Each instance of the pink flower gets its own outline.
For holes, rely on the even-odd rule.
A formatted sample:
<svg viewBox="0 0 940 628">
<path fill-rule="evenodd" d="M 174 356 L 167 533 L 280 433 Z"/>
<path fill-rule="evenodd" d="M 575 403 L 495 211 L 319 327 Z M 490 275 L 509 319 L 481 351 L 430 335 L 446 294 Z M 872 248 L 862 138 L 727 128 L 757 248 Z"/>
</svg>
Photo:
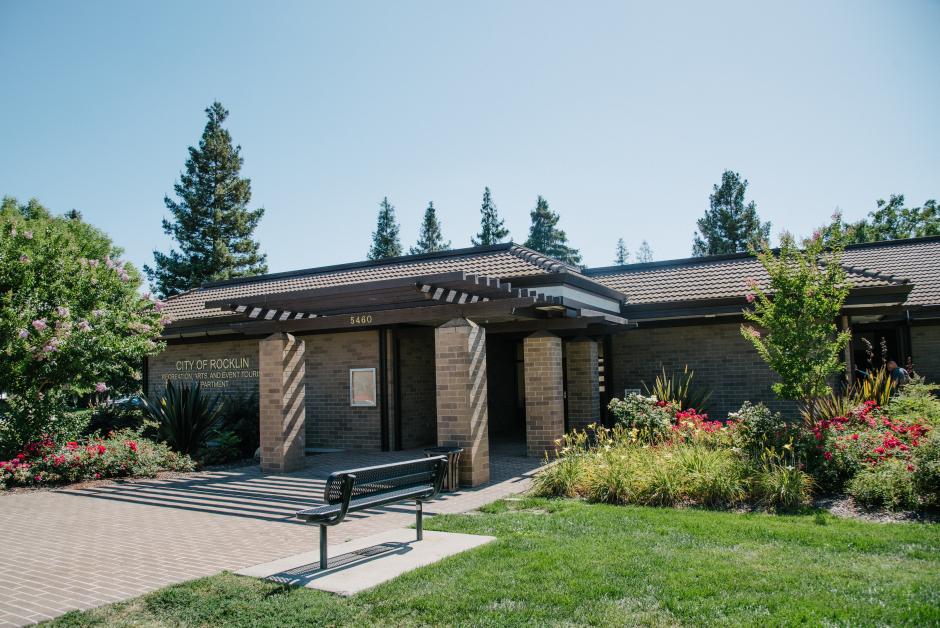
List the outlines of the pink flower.
<svg viewBox="0 0 940 628">
<path fill-rule="evenodd" d="M 753 303 L 755 299 L 755 295 L 752 293 L 747 293 L 745 297 L 748 303 Z"/>
<path fill-rule="evenodd" d="M 91 313 L 97 318 L 99 318 L 105 315 L 105 310 L 101 309 L 96 309 Z"/>
<path fill-rule="evenodd" d="M 99 264 L 99 260 L 95 259 L 92 259 L 88 260 L 88 265 L 91 267 L 97 267 Z"/>
<path fill-rule="evenodd" d="M 48 327 L 46 319 L 37 319 L 32 322 L 32 326 L 38 331 L 44 331 Z"/>
<path fill-rule="evenodd" d="M 57 314 L 61 317 L 68 317 L 70 313 L 70 311 L 67 307 L 63 306 L 59 306 L 56 308 Z"/>
<path fill-rule="evenodd" d="M 26 264 L 30 263 L 30 258 L 26 255 L 24 254 L 20 256 L 19 261 L 24 264 Z"/>
<path fill-rule="evenodd" d="M 166 307 L 166 303 L 158 300 L 154 302 L 154 309 L 156 312 L 160 312 Z"/>
<path fill-rule="evenodd" d="M 30 230 L 24 232 L 24 237 L 27 239 L 32 239 L 33 237 L 33 232 Z"/>
<path fill-rule="evenodd" d="M 87 320 L 82 320 L 77 324 L 77 328 L 79 331 L 86 332 L 91 330 L 92 329 L 90 325 Z"/>
<path fill-rule="evenodd" d="M 22 339 L 24 339 L 28 337 L 29 333 L 27 329 L 20 329 L 18 333 L 18 337 Z"/>
<path fill-rule="evenodd" d="M 96 383 L 95 388 L 96 392 L 101 393 L 105 392 L 108 390 L 108 386 L 103 382 L 100 382 Z"/>
</svg>

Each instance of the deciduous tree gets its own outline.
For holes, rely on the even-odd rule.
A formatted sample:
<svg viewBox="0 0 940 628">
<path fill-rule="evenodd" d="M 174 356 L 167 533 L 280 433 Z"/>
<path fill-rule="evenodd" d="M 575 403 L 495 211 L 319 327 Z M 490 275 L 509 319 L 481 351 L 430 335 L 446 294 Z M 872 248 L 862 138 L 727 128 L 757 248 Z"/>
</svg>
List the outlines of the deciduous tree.
<svg viewBox="0 0 940 628">
<path fill-rule="evenodd" d="M 111 394 L 124 395 L 140 387 L 142 359 L 163 349 L 159 337 L 163 325 L 162 303 L 138 292 L 142 277 L 132 265 L 120 260 L 121 252 L 104 233 L 82 221 L 78 216 L 54 217 L 35 200 L 19 206 L 14 199 L 5 198 L 0 209 L 0 389 L 6 396 L 0 402 L 0 457 L 46 433 L 62 438 L 74 437 L 82 426 L 70 411 Z"/>
</svg>

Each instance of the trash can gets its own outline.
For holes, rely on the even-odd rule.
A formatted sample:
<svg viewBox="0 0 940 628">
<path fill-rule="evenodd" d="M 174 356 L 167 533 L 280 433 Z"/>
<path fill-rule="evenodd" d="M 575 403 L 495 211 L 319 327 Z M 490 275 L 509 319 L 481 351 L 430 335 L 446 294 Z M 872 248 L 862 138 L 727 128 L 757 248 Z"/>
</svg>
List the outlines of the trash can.
<svg viewBox="0 0 940 628">
<path fill-rule="evenodd" d="M 464 449 L 459 447 L 448 447 L 435 447 L 423 449 L 427 457 L 446 456 L 447 460 L 447 468 L 442 489 L 443 491 L 448 492 L 456 490 L 459 486 L 459 458 Z"/>
</svg>

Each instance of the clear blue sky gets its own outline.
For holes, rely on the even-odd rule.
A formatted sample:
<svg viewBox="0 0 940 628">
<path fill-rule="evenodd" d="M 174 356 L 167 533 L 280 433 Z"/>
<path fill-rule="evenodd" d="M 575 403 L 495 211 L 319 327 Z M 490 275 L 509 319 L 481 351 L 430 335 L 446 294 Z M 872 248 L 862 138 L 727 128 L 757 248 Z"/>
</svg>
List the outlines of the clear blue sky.
<svg viewBox="0 0 940 628">
<path fill-rule="evenodd" d="M 940 1 L 762 3 L 542 2 L 95 2 L 0 0 L 0 194 L 37 198 L 57 212 L 75 208 L 114 237 L 138 266 L 171 244 L 159 227 L 168 195 L 205 123 L 203 109 L 217 98 L 231 110 L 228 128 L 243 148 L 244 174 L 252 179 L 253 204 L 268 210 L 257 233 L 273 271 L 358 260 L 366 255 L 380 199 L 386 194 L 398 210 L 405 248 L 414 243 L 424 206 L 432 199 L 455 246 L 465 246 L 478 226 L 480 195 L 487 184 L 516 241 L 524 241 L 537 193 L 546 197 L 588 265 L 609 265 L 619 236 L 634 250 L 645 237 L 659 259 L 688 256 L 696 220 L 706 208 L 711 187 L 727 167 L 747 177 L 762 218 L 798 234 L 808 233 L 839 207 L 850 220 L 863 217 L 880 197 L 903 192 L 912 204 L 940 196 Z"/>
</svg>

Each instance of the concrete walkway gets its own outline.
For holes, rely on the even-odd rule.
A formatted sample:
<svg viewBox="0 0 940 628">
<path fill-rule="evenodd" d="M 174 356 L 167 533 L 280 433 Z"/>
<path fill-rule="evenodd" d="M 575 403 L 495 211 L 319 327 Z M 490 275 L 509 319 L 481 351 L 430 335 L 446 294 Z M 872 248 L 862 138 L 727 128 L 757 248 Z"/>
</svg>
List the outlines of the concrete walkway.
<svg viewBox="0 0 940 628">
<path fill-rule="evenodd" d="M 235 570 L 318 548 L 317 527 L 300 524 L 292 515 L 299 509 L 320 503 L 325 479 L 331 471 L 421 457 L 420 451 L 400 452 L 346 452 L 309 457 L 304 471 L 280 475 L 262 475 L 257 467 L 196 474 L 180 479 L 122 482 L 72 490 L 41 491 L 0 496 L 0 626 L 18 626 L 49 619 L 73 609 L 84 609 L 140 595 L 167 585 L 228 570 Z M 465 512 L 505 496 L 526 490 L 539 460 L 494 454 L 491 458 L 492 480 L 487 486 L 446 494 L 426 507 L 425 514 Z M 330 545 L 414 524 L 414 508 L 404 503 L 353 515 L 344 523 L 331 530 Z"/>
</svg>

